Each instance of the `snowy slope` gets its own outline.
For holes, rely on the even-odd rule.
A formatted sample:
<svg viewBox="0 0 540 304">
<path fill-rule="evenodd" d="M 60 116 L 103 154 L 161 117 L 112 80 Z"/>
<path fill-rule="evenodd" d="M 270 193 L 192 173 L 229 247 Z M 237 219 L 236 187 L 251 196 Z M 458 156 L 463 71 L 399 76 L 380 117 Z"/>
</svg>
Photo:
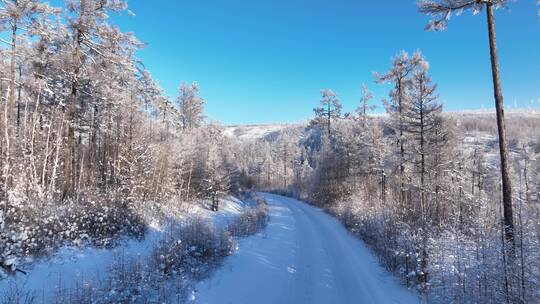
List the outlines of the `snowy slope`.
<svg viewBox="0 0 540 304">
<path fill-rule="evenodd" d="M 267 199 L 270 209 L 270 221 L 265 232 L 240 241 L 240 248 L 212 278 L 199 284 L 193 300 L 197 303 L 204 304 L 232 303 L 237 304 L 294 303 L 299 304 L 334 303 L 338 304 L 355 303 L 419 303 L 419 298 L 402 286 L 389 274 L 380 267 L 377 260 L 362 242 L 350 235 L 338 221 L 318 209 L 293 199 L 267 194 L 261 194 Z"/>
<path fill-rule="evenodd" d="M 163 231 L 155 227 L 151 227 L 143 240 L 139 241 L 132 239 L 123 241 L 121 246 L 112 249 L 84 247 L 85 248 L 67 247 L 62 248 L 52 257 L 42 258 L 24 267 L 28 275 L 18 274 L 14 277 L 9 277 L 0 281 L 0 294 L 12 293 L 16 289 L 20 289 L 22 295 L 27 294 L 39 295 L 40 302 L 48 303 L 52 295 L 88 284 L 92 285 L 96 282 L 106 279 L 108 267 L 119 257 L 145 257 L 149 255 L 154 245 L 162 239 Z"/>
<path fill-rule="evenodd" d="M 195 217 L 204 218 L 212 221 L 216 228 L 224 228 L 244 212 L 247 206 L 253 207 L 257 203 L 251 199 L 247 199 L 241 200 L 230 195 L 227 199 L 221 199 L 219 205 L 219 212 L 214 212 L 210 211 L 211 201 L 200 200 L 197 204 L 191 205 L 188 209 L 184 210 L 186 217 Z"/>
<path fill-rule="evenodd" d="M 237 139 L 245 141 L 261 139 L 269 136 L 274 133 L 277 133 L 292 125 L 282 124 L 268 124 L 264 125 L 255 125 L 233 126 L 228 126 L 224 127 L 224 135 L 228 137 L 233 139 Z"/>
<path fill-rule="evenodd" d="M 143 240 L 129 239 L 122 241 L 120 246 L 114 248 L 68 247 L 61 248 L 54 256 L 41 258 L 21 267 L 29 273 L 25 275 L 19 273 L 14 277 L 9 277 L 5 279 L 0 279 L 0 303 L 3 299 L 1 296 L 18 290 L 23 294 L 28 292 L 39 296 L 40 300 L 44 297 L 45 303 L 49 303 L 49 298 L 59 292 L 64 292 L 74 289 L 78 286 L 87 285 L 106 280 L 109 266 L 118 259 L 143 258 L 149 256 L 155 245 L 163 239 L 166 233 L 165 227 L 149 227 L 148 231 Z M 245 202 L 233 197 L 220 201 L 220 211 L 214 212 L 196 205 L 186 211 L 191 216 L 203 217 L 213 222 L 217 228 L 223 228 L 241 214 L 245 207 L 255 203 L 249 200 Z"/>
</svg>

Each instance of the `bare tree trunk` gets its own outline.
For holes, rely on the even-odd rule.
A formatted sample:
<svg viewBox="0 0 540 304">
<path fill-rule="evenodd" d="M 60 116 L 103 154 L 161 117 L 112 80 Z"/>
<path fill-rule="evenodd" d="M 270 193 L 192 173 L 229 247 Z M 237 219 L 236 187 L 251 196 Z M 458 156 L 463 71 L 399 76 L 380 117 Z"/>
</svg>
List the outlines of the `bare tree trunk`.
<svg viewBox="0 0 540 304">
<path fill-rule="evenodd" d="M 17 136 L 19 136 L 20 119 L 21 113 L 20 114 L 21 108 L 21 103 L 22 79 L 22 65 L 20 64 L 18 68 L 18 72 L 19 83 L 17 91 L 18 91 L 17 96 L 17 111 L 16 116 L 17 132 Z"/>
<path fill-rule="evenodd" d="M 8 90 L 8 97 L 4 115 L 4 132 L 6 144 L 6 150 L 4 170 L 4 176 L 5 192 L 7 194 L 11 185 L 11 156 L 10 133 L 10 122 L 12 121 L 13 115 L 15 95 L 16 60 L 18 20 L 14 19 L 12 22 L 11 43 L 10 66 L 10 70 Z M 17 5 L 17 1 L 15 1 L 15 5 Z M 6 194 L 6 200 L 8 197 Z"/>
<path fill-rule="evenodd" d="M 59 122 L 60 126 L 60 127 L 56 135 L 56 145 L 55 158 L 51 176 L 51 180 L 48 193 L 49 192 L 52 196 L 56 191 L 56 186 L 57 170 L 60 165 L 60 150 L 62 146 L 62 142 L 64 130 L 64 124 L 66 123 L 65 114 L 65 112 Z"/>
<path fill-rule="evenodd" d="M 386 205 L 386 174 L 384 168 L 382 168 L 381 173 L 381 199 L 384 205 Z"/>
<path fill-rule="evenodd" d="M 77 98 L 77 85 L 76 81 L 72 81 L 71 90 L 70 104 L 68 105 L 67 124 L 67 149 L 65 154 L 64 165 L 64 184 L 62 196 L 62 200 L 73 194 L 74 189 L 75 185 L 75 173 L 74 171 L 76 166 L 75 155 L 75 125 L 76 107 L 75 103 Z"/>
<path fill-rule="evenodd" d="M 83 34 L 81 31 L 82 13 L 81 11 L 79 18 L 77 32 L 75 39 L 74 62 L 75 65 L 73 71 L 68 108 L 67 148 L 67 152 L 65 153 L 64 168 L 64 186 L 62 196 L 63 199 L 73 194 L 77 183 L 77 163 L 76 154 L 77 146 L 75 142 L 75 129 L 77 125 L 77 108 L 76 104 L 78 98 L 79 74 L 81 66 L 81 47 L 83 39 Z"/>
<path fill-rule="evenodd" d="M 425 147 L 424 116 L 424 106 L 421 100 L 420 107 L 420 142 L 421 164 L 421 183 L 420 187 L 421 197 L 421 201 L 422 221 L 425 222 L 426 218 L 426 208 L 425 203 L 426 205 L 425 194 L 425 176 L 426 172 L 425 165 Z"/>
<path fill-rule="evenodd" d="M 192 161 L 191 159 L 189 172 L 187 186 L 186 197 L 186 201 L 189 202 L 190 188 L 191 181 L 192 177 L 193 169 L 193 159 Z"/>
<path fill-rule="evenodd" d="M 328 114 L 327 120 L 328 134 L 330 140 L 331 134 L 331 106 L 329 101 L 328 104 L 328 110 L 327 108 Z"/>
<path fill-rule="evenodd" d="M 424 282 L 423 290 L 427 297 L 428 279 L 427 267 L 428 265 L 427 240 L 428 240 L 427 229 L 427 209 L 426 205 L 425 184 L 425 176 L 426 172 L 425 165 L 425 132 L 424 127 L 425 123 L 424 114 L 424 104 L 421 99 L 420 108 L 420 142 L 421 164 L 421 182 L 420 186 L 421 198 L 422 236 L 422 241 L 421 264 L 420 262 L 422 274 L 421 277 L 423 284 Z M 424 91 L 423 86 L 421 91 Z"/>
<path fill-rule="evenodd" d="M 525 304 L 525 300 L 527 292 L 526 286 L 525 275 L 525 257 L 523 239 L 524 241 L 522 209 L 524 201 L 527 206 L 529 205 L 529 198 L 528 194 L 529 192 L 529 188 L 527 176 L 528 168 L 528 156 L 525 144 L 523 146 L 524 162 L 523 175 L 523 179 L 525 187 L 524 198 L 521 197 L 522 193 L 522 189 L 520 192 L 520 204 L 519 213 L 520 235 L 520 243 L 521 275 L 521 282 L 522 296 L 522 300 Z M 520 176 L 520 189 L 522 188 L 521 181 L 522 181 Z"/>
<path fill-rule="evenodd" d="M 4 131 L 5 127 L 4 122 L 1 118 L 0 121 L 0 155 L 4 156 Z M 4 110 L 3 109 L 4 106 L 5 108 L 4 101 L 4 81 L 0 79 L 0 109 Z M 1 174 L 0 180 L 2 184 L 0 190 L 0 199 L 3 199 L 7 192 L 7 189 L 3 189 L 6 184 L 4 182 L 4 178 L 5 178 L 3 170 L 2 171 L 2 176 Z M 0 168 L 4 168 L 4 157 L 0 157 Z"/>
<path fill-rule="evenodd" d="M 49 157 L 51 153 L 49 150 L 51 137 L 51 127 L 50 123 L 47 127 L 47 133 L 45 146 L 44 153 L 44 157 L 42 163 L 42 171 L 40 183 L 44 190 L 45 191 L 46 191 L 46 187 L 47 169 L 48 165 Z"/>
<path fill-rule="evenodd" d="M 399 118 L 399 136 L 398 143 L 399 141 L 400 163 L 400 202 L 404 208 L 406 194 L 405 191 L 404 177 L 405 173 L 405 152 L 403 140 L 404 131 L 403 116 L 403 109 L 402 82 L 403 78 L 399 78 L 397 84 L 398 96 Z"/>
<path fill-rule="evenodd" d="M 5 150 L 5 163 L 3 167 L 4 189 L 6 201 L 8 200 L 8 194 L 10 187 L 10 150 L 9 126 L 9 113 L 8 109 L 9 109 L 7 102 L 4 108 L 4 126 Z"/>
<path fill-rule="evenodd" d="M 514 236 L 514 229 L 512 203 L 512 193 L 510 175 L 508 161 L 509 163 L 509 156 L 508 145 L 506 139 L 506 132 L 504 114 L 504 106 L 498 59 L 498 53 L 496 43 L 496 35 L 493 8 L 493 3 L 487 3 L 487 18 L 489 34 L 490 53 L 492 70 L 497 119 L 501 165 L 502 188 L 503 200 L 503 211 L 505 230 L 505 238 L 511 243 L 512 249 L 515 247 Z"/>
<path fill-rule="evenodd" d="M 504 277 L 504 287 L 506 302 L 508 304 L 510 303 L 510 289 L 508 264 L 507 260 L 505 235 L 506 231 L 506 226 L 504 222 L 501 222 L 501 226 L 505 226 L 501 228 L 501 247 L 503 263 Z M 501 205 L 505 205 L 500 202 L 499 203 L 499 211 L 500 213 L 504 212 L 501 209 Z"/>
<path fill-rule="evenodd" d="M 11 120 L 13 114 L 15 98 L 15 90 L 16 68 L 16 61 L 17 53 L 16 55 L 17 41 L 17 32 L 18 28 L 17 24 L 18 20 L 14 19 L 12 24 L 11 43 L 10 74 L 9 84 L 8 107 L 8 116 Z M 18 3 L 15 1 L 15 5 Z"/>
<path fill-rule="evenodd" d="M 288 189 L 287 188 L 287 146 L 285 143 L 284 148 L 284 160 L 283 164 L 284 168 L 284 173 L 283 180 L 284 190 Z"/>
</svg>

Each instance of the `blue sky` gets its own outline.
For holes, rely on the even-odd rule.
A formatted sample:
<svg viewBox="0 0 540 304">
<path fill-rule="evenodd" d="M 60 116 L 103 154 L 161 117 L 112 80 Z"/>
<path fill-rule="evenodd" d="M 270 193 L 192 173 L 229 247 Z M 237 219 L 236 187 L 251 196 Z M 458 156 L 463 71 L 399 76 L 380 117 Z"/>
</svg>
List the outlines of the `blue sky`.
<svg viewBox="0 0 540 304">
<path fill-rule="evenodd" d="M 210 0 L 133 0 L 128 3 L 136 17 L 118 16 L 113 19 L 124 31 L 133 31 L 140 40 L 149 45 L 138 54 L 169 96 L 175 97 L 178 84 L 182 81 L 196 81 L 200 84 L 202 95 L 207 101 L 207 114 L 210 119 L 227 124 L 285 122 L 306 120 L 313 116 L 312 109 L 317 106 L 322 88 L 330 88 L 338 93 L 346 111 L 353 111 L 358 103 L 361 82 L 368 84 L 376 96 L 375 103 L 387 95 L 389 87 L 375 84 L 372 75 L 374 71 L 384 72 L 389 68 L 390 58 L 401 50 L 412 52 L 420 48 L 430 62 L 432 77 L 439 85 L 440 99 L 449 110 L 492 108 L 493 101 L 485 15 L 472 16 L 469 12 L 452 19 L 447 31 L 436 33 L 423 31 L 428 18 L 416 12 L 415 0 L 360 1 L 344 0 L 274 0 L 270 1 Z M 519 0 L 506 9 L 496 13 L 504 93 L 507 106 L 540 108 L 540 24 L 534 0 Z"/>
</svg>

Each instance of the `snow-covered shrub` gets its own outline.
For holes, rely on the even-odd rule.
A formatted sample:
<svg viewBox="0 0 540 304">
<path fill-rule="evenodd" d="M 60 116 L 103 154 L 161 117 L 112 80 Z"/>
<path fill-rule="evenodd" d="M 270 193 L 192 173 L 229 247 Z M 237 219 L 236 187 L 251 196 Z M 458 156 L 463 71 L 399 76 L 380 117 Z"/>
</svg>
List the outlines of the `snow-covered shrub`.
<svg viewBox="0 0 540 304">
<path fill-rule="evenodd" d="M 264 227 L 267 221 L 267 207 L 264 200 L 248 193 L 243 199 L 255 199 L 256 206 L 246 208 L 231 227 L 216 229 L 209 219 L 193 217 L 181 220 L 177 218 L 169 219 L 162 226 L 164 235 L 162 240 L 154 244 L 148 255 L 138 256 L 125 256 L 123 251 L 117 255 L 109 266 L 105 280 L 88 280 L 83 277 L 69 286 L 61 285 L 54 289 L 46 300 L 51 303 L 88 304 L 139 303 L 183 303 L 193 291 L 196 282 L 209 276 L 237 247 L 233 236 L 245 236 L 250 233 L 255 233 Z M 11 299 L 23 299 L 22 289 L 15 285 L 8 294 L 4 295 L 5 301 L 0 303 L 16 303 Z M 54 208 L 48 206 L 45 210 L 56 210 L 58 217 L 51 222 L 57 223 L 62 216 L 76 205 L 66 205 L 66 209 L 58 207 Z M 78 212 L 89 212 L 98 213 L 106 206 L 97 207 L 90 203 L 94 207 L 90 209 L 80 208 Z M 86 223 L 87 217 L 72 226 L 75 232 L 80 223 Z M 23 303 L 42 303 L 39 297 L 37 302 L 20 302 Z M 66 236 L 59 236 L 57 240 L 65 240 Z M 173 207 L 166 204 L 165 210 Z"/>
<path fill-rule="evenodd" d="M 380 263 L 390 271 L 398 275 L 407 286 L 418 290 L 428 299 L 428 303 L 505 303 L 507 299 L 511 303 L 520 303 L 520 298 L 531 299 L 533 304 L 539 298 L 539 294 L 534 294 L 535 286 L 538 286 L 538 280 L 540 251 L 533 247 L 538 245 L 538 232 L 525 230 L 516 240 L 516 251 L 513 258 L 505 260 L 501 252 L 509 249 L 510 245 L 502 242 L 500 227 L 488 225 L 481 219 L 473 223 L 467 223 L 474 228 L 461 230 L 457 224 L 449 222 L 438 228 L 422 228 L 421 223 L 407 223 L 400 215 L 400 209 L 379 201 L 374 203 L 366 200 L 361 194 L 345 200 L 337 202 L 328 211 L 342 221 L 349 230 L 369 245 L 379 259 Z M 507 295 L 507 286 L 513 287 Z M 424 283 L 427 275 L 428 284 Z M 531 218 L 538 217 L 532 213 Z M 504 281 L 508 276 L 508 284 Z"/>
<path fill-rule="evenodd" d="M 125 235 L 139 237 L 143 236 L 146 228 L 146 224 L 143 220 L 127 202 L 112 200 L 105 198 L 94 201 L 69 204 L 67 211 L 64 207 L 63 227 L 69 227 L 64 232 L 64 238 L 68 240 L 72 240 L 77 242 L 86 241 L 99 246 L 111 246 L 116 238 Z"/>
<path fill-rule="evenodd" d="M 12 282 L 9 283 L 9 288 L 5 290 L 4 294 L 0 294 L 0 304 L 31 304 L 38 303 L 38 296 L 34 292 L 30 292 L 26 290 L 24 284 L 19 284 Z"/>
<path fill-rule="evenodd" d="M 181 303 L 187 297 L 195 282 L 207 277 L 225 258 L 233 252 L 235 244 L 230 234 L 226 231 L 218 230 L 201 218 L 192 218 L 183 223 L 171 223 L 168 228 L 166 237 L 153 248 L 149 257 L 144 259 L 124 259 L 120 255 L 110 267 L 108 279 L 106 286 L 101 286 L 93 297 L 95 303 L 105 304 L 114 303 L 167 303 L 172 297 Z"/>
<path fill-rule="evenodd" d="M 166 302 L 160 289 L 161 277 L 157 271 L 148 265 L 146 260 L 138 258 L 126 259 L 120 256 L 110 265 L 107 285 L 103 287 L 99 290 L 99 294 L 94 296 L 95 303 L 106 304 L 111 303 L 159 303 Z"/>
<path fill-rule="evenodd" d="M 52 203 L 25 203 L 17 204 L 11 203 L 7 205 L 5 218 L 0 228 L 0 268 L 8 272 L 14 272 L 18 267 L 19 261 L 30 256 L 38 256 L 49 252 L 62 245 L 77 245 L 90 244 L 98 246 L 110 246 L 114 245 L 115 240 L 122 236 L 130 236 L 141 237 L 145 232 L 146 224 L 138 214 L 125 202 L 102 198 L 93 202 L 75 202 L 71 201 L 60 204 Z"/>
<path fill-rule="evenodd" d="M 259 197 L 255 198 L 257 204 L 256 206 L 249 208 L 245 211 L 226 228 L 231 234 L 235 236 L 242 237 L 254 234 L 263 229 L 267 225 L 268 219 L 268 207 L 266 201 Z"/>
<path fill-rule="evenodd" d="M 22 205 L 8 205 L 6 208 L 6 217 L 0 230 L 0 266 L 9 272 L 15 271 L 20 257 L 32 254 L 39 250 L 43 242 L 38 237 L 43 230 L 37 224 L 41 219 L 39 210 L 32 208 L 28 208 Z"/>
<path fill-rule="evenodd" d="M 216 229 L 204 219 L 200 218 L 194 218 L 183 224 L 174 224 L 170 229 L 167 237 L 154 248 L 152 255 L 152 262 L 154 266 L 163 276 L 168 277 L 183 275 L 187 275 L 196 279 L 199 279 L 204 277 L 227 256 L 234 250 L 234 243 L 230 234 L 226 231 L 220 231 Z"/>
</svg>

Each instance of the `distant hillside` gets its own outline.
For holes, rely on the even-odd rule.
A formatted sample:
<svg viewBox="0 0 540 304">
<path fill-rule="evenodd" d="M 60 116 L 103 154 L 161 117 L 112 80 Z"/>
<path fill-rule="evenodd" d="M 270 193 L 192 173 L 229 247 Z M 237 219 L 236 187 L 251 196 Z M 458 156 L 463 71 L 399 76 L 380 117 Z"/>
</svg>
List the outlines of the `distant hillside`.
<svg viewBox="0 0 540 304">
<path fill-rule="evenodd" d="M 495 116 L 495 111 L 492 109 L 476 110 L 454 111 L 445 112 L 445 116 L 456 121 L 459 127 L 466 133 L 477 131 L 495 136 L 497 131 Z M 308 123 L 300 123 L 284 123 L 244 125 L 232 125 L 224 127 L 224 133 L 227 137 L 246 141 L 250 141 L 260 139 L 271 139 L 287 128 L 304 128 Z M 507 128 L 510 138 L 523 137 L 535 137 L 534 134 L 527 134 L 540 129 L 540 110 L 530 109 L 507 109 L 506 114 Z M 376 119 L 384 119 L 385 115 L 377 114 L 372 116 Z"/>
<path fill-rule="evenodd" d="M 248 125 L 241 125 L 225 126 L 224 129 L 225 129 L 224 133 L 227 137 L 242 140 L 254 140 L 272 137 L 278 134 L 283 130 L 287 128 L 294 127 L 299 127 L 303 124 L 277 124 L 270 124 Z"/>
</svg>

